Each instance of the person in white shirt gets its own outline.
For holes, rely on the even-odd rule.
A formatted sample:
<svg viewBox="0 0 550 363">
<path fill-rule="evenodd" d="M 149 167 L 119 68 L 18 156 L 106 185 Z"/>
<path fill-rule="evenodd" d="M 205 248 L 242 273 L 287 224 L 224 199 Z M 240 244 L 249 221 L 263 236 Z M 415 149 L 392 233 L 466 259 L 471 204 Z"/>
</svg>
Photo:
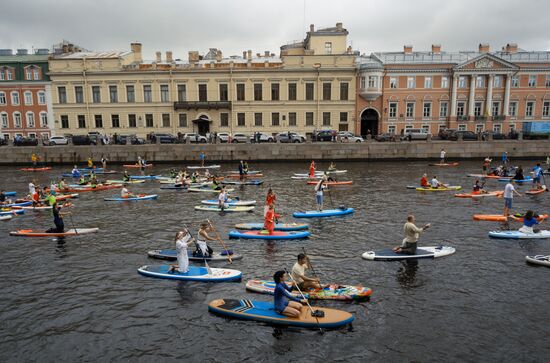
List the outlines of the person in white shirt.
<svg viewBox="0 0 550 363">
<path fill-rule="evenodd" d="M 36 191 L 36 187 L 34 183 L 32 182 L 31 181 L 28 185 L 29 193 L 32 197 L 34 195 Z"/>
<path fill-rule="evenodd" d="M 124 186 L 121 190 L 121 198 L 131 198 L 135 196 Z"/>
<path fill-rule="evenodd" d="M 510 211 L 512 208 L 513 195 L 514 193 L 521 197 L 521 194 L 516 191 L 512 183 L 512 181 L 509 181 L 506 185 L 504 189 L 504 214 L 507 218 L 510 214 Z"/>
<path fill-rule="evenodd" d="M 446 152 L 442 147 L 440 154 L 440 162 L 442 165 L 445 161 L 445 156 Z"/>
<path fill-rule="evenodd" d="M 431 187 L 433 188 L 437 188 L 443 185 L 437 180 L 436 176 L 435 175 L 432 180 L 430 182 Z"/>
<path fill-rule="evenodd" d="M 311 268 L 309 257 L 302 253 L 297 256 L 297 261 L 292 268 L 291 276 L 300 289 L 301 290 L 307 290 L 312 288 L 321 289 L 320 283 L 318 278 L 313 278 L 306 276 L 305 270 Z"/>
<path fill-rule="evenodd" d="M 178 264 L 170 266 L 169 272 L 174 272 L 177 268 L 177 271 L 181 273 L 185 273 L 189 272 L 189 260 L 187 247 L 193 243 L 191 235 L 187 229 L 178 232 L 175 237 L 176 250 L 177 256 L 177 260 Z"/>
<path fill-rule="evenodd" d="M 397 247 L 393 248 L 393 251 L 397 253 L 410 254 L 415 254 L 417 247 L 417 243 L 420 233 L 429 228 L 430 224 L 429 223 L 420 228 L 415 225 L 415 218 L 412 214 L 407 217 L 407 221 L 405 224 L 403 229 L 405 237 L 402 242 L 402 245 Z"/>
<path fill-rule="evenodd" d="M 223 211 L 226 207 L 227 194 L 225 188 L 226 187 L 222 187 L 218 196 L 218 207 Z"/>
<path fill-rule="evenodd" d="M 326 187 L 326 182 L 327 178 L 328 177 L 324 176 L 323 177 L 316 185 L 314 189 L 315 190 L 317 207 L 318 207 L 318 211 L 322 211 L 323 209 L 323 198 L 324 192 L 323 192 Z"/>
</svg>

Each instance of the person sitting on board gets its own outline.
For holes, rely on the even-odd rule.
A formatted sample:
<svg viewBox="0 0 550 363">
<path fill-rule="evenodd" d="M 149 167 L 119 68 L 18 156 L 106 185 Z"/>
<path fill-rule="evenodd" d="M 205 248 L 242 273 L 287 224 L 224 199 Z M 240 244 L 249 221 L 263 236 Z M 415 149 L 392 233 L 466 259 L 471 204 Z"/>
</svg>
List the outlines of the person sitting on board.
<svg viewBox="0 0 550 363">
<path fill-rule="evenodd" d="M 135 165 L 138 166 L 142 166 L 142 160 L 141 156 L 138 156 L 137 161 Z"/>
<path fill-rule="evenodd" d="M 324 179 L 325 177 L 326 179 L 326 181 L 329 182 L 336 182 L 336 179 L 332 177 L 326 172 L 323 174 Z"/>
<path fill-rule="evenodd" d="M 430 182 L 430 186 L 435 189 L 443 186 L 443 184 L 438 181 L 435 175 L 432 180 Z"/>
<path fill-rule="evenodd" d="M 222 187 L 219 182 L 214 175 L 213 177 L 212 175 L 211 179 L 212 185 L 211 183 L 211 188 L 214 190 L 221 190 L 222 188 Z"/>
<path fill-rule="evenodd" d="M 422 178 L 420 180 L 420 186 L 423 188 L 430 188 L 430 185 L 427 178 L 427 174 L 423 174 Z"/>
<path fill-rule="evenodd" d="M 136 196 L 130 192 L 124 185 L 123 188 L 121 190 L 121 198 L 133 198 Z"/>
<path fill-rule="evenodd" d="M 247 175 L 249 171 L 249 167 L 247 162 L 245 160 L 243 170 L 245 175 Z"/>
<path fill-rule="evenodd" d="M 308 173 L 309 178 L 314 178 L 315 176 L 315 163 L 312 159 L 309 169 L 309 175 Z"/>
<path fill-rule="evenodd" d="M 484 194 L 488 192 L 484 190 L 484 183 L 480 184 L 479 180 L 476 180 L 474 185 L 473 186 L 472 190 L 472 194 Z"/>
<path fill-rule="evenodd" d="M 328 168 L 328 171 L 334 171 L 336 170 L 336 166 L 334 162 L 331 162 Z"/>
<path fill-rule="evenodd" d="M 207 180 L 211 175 L 208 169 L 207 168 L 204 172 L 204 176 Z"/>
<path fill-rule="evenodd" d="M 85 175 L 81 175 L 78 181 L 78 185 L 86 185 L 88 182 L 84 176 Z"/>
<path fill-rule="evenodd" d="M 211 230 L 209 223 L 203 221 L 200 225 L 199 230 L 197 234 L 196 247 L 197 245 L 196 255 L 203 257 L 212 257 L 213 250 L 209 245 L 208 247 L 207 241 L 216 241 L 217 239 L 210 237 L 207 232 Z"/>
<path fill-rule="evenodd" d="M 72 176 L 75 178 L 77 178 L 81 176 L 80 170 L 78 169 L 77 165 L 74 165 L 74 167 L 71 172 Z"/>
<path fill-rule="evenodd" d="M 52 215 L 53 213 L 55 227 L 47 230 L 46 233 L 63 233 L 64 231 L 64 227 L 63 214 L 60 212 L 61 208 L 56 202 L 52 206 Z"/>
<path fill-rule="evenodd" d="M 535 184 L 537 189 L 542 189 L 541 179 L 544 173 L 544 172 L 539 162 L 537 164 L 533 169 L 533 184 Z"/>
<path fill-rule="evenodd" d="M 174 179 L 175 178 L 176 178 L 178 174 L 174 168 L 170 169 L 170 177 Z"/>
<path fill-rule="evenodd" d="M 305 253 L 300 253 L 297 257 L 297 262 L 293 266 L 291 272 L 291 276 L 297 285 L 300 290 L 305 291 L 311 289 L 322 289 L 319 279 L 310 277 L 307 276 L 305 270 L 311 268 L 309 257 L 304 254 Z"/>
<path fill-rule="evenodd" d="M 482 165 L 482 175 L 487 175 L 487 170 L 491 169 L 490 168 L 490 165 L 492 161 L 493 160 L 488 157 L 486 157 Z"/>
<path fill-rule="evenodd" d="M 6 193 L 3 189 L 0 193 L 0 205 L 12 204 L 12 200 L 8 198 L 7 199 Z"/>
<path fill-rule="evenodd" d="M 125 182 L 129 182 L 130 180 L 130 176 L 129 176 L 127 171 L 125 169 L 123 176 L 122 175 L 122 180 Z"/>
<path fill-rule="evenodd" d="M 272 235 L 274 231 L 276 222 L 278 218 L 280 218 L 279 214 L 275 213 L 274 206 L 273 204 L 270 204 L 264 218 L 264 229 L 269 233 L 267 234 Z"/>
<path fill-rule="evenodd" d="M 54 189 L 50 189 L 50 190 L 48 194 L 45 199 L 45 204 L 48 206 L 53 206 L 57 201 L 56 197 L 56 193 Z"/>
<path fill-rule="evenodd" d="M 528 210 L 525 214 L 523 218 L 523 225 L 519 230 L 520 232 L 525 233 L 536 233 L 540 232 L 539 230 L 535 230 L 534 231 L 533 226 L 540 224 L 539 223 L 532 210 Z"/>
<path fill-rule="evenodd" d="M 177 187 L 182 187 L 183 185 L 183 180 L 181 174 L 177 174 L 174 181 L 174 186 Z"/>
<path fill-rule="evenodd" d="M 228 198 L 227 195 L 225 188 L 226 187 L 222 187 L 218 196 L 218 208 L 222 211 L 227 207 L 226 203 Z"/>
<path fill-rule="evenodd" d="M 176 271 L 180 273 L 187 273 L 189 270 L 189 260 L 187 247 L 192 243 L 193 243 L 191 235 L 187 229 L 185 229 L 176 233 L 175 240 L 177 259 L 178 265 L 170 265 L 168 272 L 172 273 Z"/>
<path fill-rule="evenodd" d="M 301 312 L 303 305 L 307 303 L 307 300 L 296 297 L 290 293 L 291 289 L 286 283 L 286 271 L 280 270 L 274 273 L 273 279 L 276 285 L 274 291 L 274 310 L 279 314 L 294 318 L 300 317 Z"/>
<path fill-rule="evenodd" d="M 314 189 L 316 194 L 316 200 L 318 211 L 322 211 L 323 209 L 323 190 L 326 189 L 326 177 L 323 177 L 316 185 Z"/>
<path fill-rule="evenodd" d="M 65 178 L 61 178 L 61 179 L 58 184 L 58 188 L 57 186 L 58 191 L 60 191 L 64 190 L 68 188 L 68 184 L 66 183 Z"/>
<path fill-rule="evenodd" d="M 267 193 L 266 198 L 264 210 L 264 217 L 265 217 L 269 209 L 270 205 L 274 205 L 276 200 L 276 195 L 272 189 L 273 188 L 269 188 Z"/>
<path fill-rule="evenodd" d="M 524 180 L 525 178 L 523 173 L 523 169 L 521 165 L 516 169 L 515 174 L 513 178 L 515 180 Z"/>
<path fill-rule="evenodd" d="M 407 221 L 403 227 L 405 237 L 402 242 L 402 245 L 392 249 L 395 253 L 415 255 L 416 254 L 417 244 L 419 234 L 430 227 L 429 223 L 424 226 L 425 227 L 420 228 L 415 225 L 415 216 L 411 214 L 407 216 Z"/>
</svg>

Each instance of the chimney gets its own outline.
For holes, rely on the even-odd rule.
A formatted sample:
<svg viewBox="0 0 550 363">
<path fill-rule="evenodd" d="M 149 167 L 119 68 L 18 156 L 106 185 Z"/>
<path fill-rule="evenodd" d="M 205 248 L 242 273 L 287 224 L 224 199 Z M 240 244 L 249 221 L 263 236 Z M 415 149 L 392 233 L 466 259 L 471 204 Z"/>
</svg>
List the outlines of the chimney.
<svg viewBox="0 0 550 363">
<path fill-rule="evenodd" d="M 261 53 L 256 53 L 256 57 L 259 58 L 261 57 Z"/>
<path fill-rule="evenodd" d="M 221 50 L 217 50 L 216 53 L 216 60 L 217 62 L 221 62 L 223 58 L 222 56 L 222 52 Z"/>
<path fill-rule="evenodd" d="M 310 24 L 310 32 L 314 32 L 314 24 Z"/>
<path fill-rule="evenodd" d="M 412 54 L 413 50 L 413 46 L 411 45 L 404 45 L 404 51 L 403 49 L 404 54 Z"/>
<path fill-rule="evenodd" d="M 336 27 L 337 31 L 342 31 L 343 29 L 343 24 L 341 22 L 337 22 L 339 23 L 336 23 Z"/>
<path fill-rule="evenodd" d="M 487 43 L 480 43 L 479 46 L 479 53 L 489 53 L 490 49 L 490 45 Z"/>
<path fill-rule="evenodd" d="M 252 50 L 248 50 L 247 53 L 247 60 L 249 60 L 249 62 L 252 58 Z"/>
<path fill-rule="evenodd" d="M 188 57 L 189 63 L 197 63 L 199 60 L 199 52 L 197 51 L 189 51 L 188 53 Z"/>
<path fill-rule="evenodd" d="M 264 50 L 264 57 L 269 57 L 270 55 L 270 51 L 266 50 L 265 52 Z"/>
<path fill-rule="evenodd" d="M 518 47 L 517 43 L 508 43 L 506 46 L 506 52 L 510 54 L 512 54 L 517 53 L 518 49 Z"/>
<path fill-rule="evenodd" d="M 349 46 L 347 48 L 347 54 L 352 54 L 353 52 L 352 48 L 353 47 Z"/>
<path fill-rule="evenodd" d="M 69 43 L 68 46 L 68 51 L 71 53 L 75 52 L 74 51 L 74 45 L 71 43 Z"/>
<path fill-rule="evenodd" d="M 243 51 L 243 59 L 247 59 L 247 51 Z"/>
<path fill-rule="evenodd" d="M 173 56 L 172 51 L 166 51 L 166 62 L 169 63 L 173 63 Z"/>
<path fill-rule="evenodd" d="M 435 54 L 441 54 L 441 45 L 439 44 L 432 44 L 431 49 L 432 49 L 432 53 Z"/>
<path fill-rule="evenodd" d="M 70 52 L 68 50 L 68 46 L 67 44 L 63 44 L 62 47 L 62 53 L 66 53 Z"/>
<path fill-rule="evenodd" d="M 130 44 L 131 46 L 131 50 L 134 54 L 134 61 L 140 63 L 142 62 L 142 44 L 137 42 L 135 42 Z"/>
<path fill-rule="evenodd" d="M 162 52 L 158 51 L 156 53 L 156 63 L 160 63 L 162 62 L 161 57 L 161 53 Z"/>
</svg>

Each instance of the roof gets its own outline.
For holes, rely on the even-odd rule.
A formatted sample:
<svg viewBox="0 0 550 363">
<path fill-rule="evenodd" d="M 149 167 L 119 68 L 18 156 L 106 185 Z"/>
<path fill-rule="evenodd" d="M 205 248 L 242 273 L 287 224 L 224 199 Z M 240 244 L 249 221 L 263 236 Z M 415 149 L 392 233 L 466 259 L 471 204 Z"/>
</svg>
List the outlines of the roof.
<svg viewBox="0 0 550 363">
<path fill-rule="evenodd" d="M 80 52 L 66 53 L 52 56 L 55 59 L 81 59 L 85 58 L 100 59 L 114 59 L 122 57 L 132 53 L 131 51 L 106 51 L 102 52 Z"/>
<path fill-rule="evenodd" d="M 18 55 L 4 56 L 0 56 L 0 62 L 3 63 L 29 62 L 47 62 L 48 60 L 49 55 L 36 55 L 32 54 L 34 55 Z"/>
</svg>

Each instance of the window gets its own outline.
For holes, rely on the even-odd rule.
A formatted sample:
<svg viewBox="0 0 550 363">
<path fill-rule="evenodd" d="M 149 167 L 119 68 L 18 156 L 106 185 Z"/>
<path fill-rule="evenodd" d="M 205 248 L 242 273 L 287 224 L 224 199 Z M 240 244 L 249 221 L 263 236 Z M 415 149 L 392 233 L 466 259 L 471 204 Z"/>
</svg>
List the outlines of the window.
<svg viewBox="0 0 550 363">
<path fill-rule="evenodd" d="M 61 122 L 61 128 L 64 129 L 68 129 L 69 127 L 69 120 L 67 115 L 62 115 L 60 116 Z"/>
<path fill-rule="evenodd" d="M 84 101 L 83 91 L 83 87 L 81 86 L 75 86 L 74 90 L 75 92 L 75 102 L 78 103 L 83 103 Z"/>
<path fill-rule="evenodd" d="M 322 118 L 323 126 L 330 126 L 331 124 L 331 113 L 329 112 L 323 112 L 322 114 Z"/>
<path fill-rule="evenodd" d="M 464 116 L 465 107 L 465 103 L 463 102 L 458 102 L 457 105 L 457 116 Z"/>
<path fill-rule="evenodd" d="M 24 79 L 28 80 L 32 80 L 32 70 L 31 68 L 27 68 L 26 71 L 26 78 Z"/>
<path fill-rule="evenodd" d="M 1 124 L 3 128 L 7 128 L 8 126 L 8 115 L 7 113 L 3 113 L 0 115 L 1 119 Z"/>
<path fill-rule="evenodd" d="M 162 116 L 162 127 L 170 127 L 171 122 L 170 119 L 170 114 L 166 113 L 163 113 Z"/>
<path fill-rule="evenodd" d="M 160 88 L 161 102 L 170 102 L 169 91 L 169 86 L 167 85 L 160 85 Z"/>
<path fill-rule="evenodd" d="M 447 88 L 449 87 L 449 83 L 448 78 L 447 76 L 443 76 L 442 78 L 441 76 L 441 88 Z"/>
<path fill-rule="evenodd" d="M 221 83 L 223 84 L 219 84 L 219 100 L 222 101 L 227 101 L 229 100 L 228 91 L 228 86 L 229 85 Z"/>
<path fill-rule="evenodd" d="M 297 114 L 294 112 L 289 112 L 288 116 L 289 122 L 289 126 L 297 126 Z"/>
<path fill-rule="evenodd" d="M 5 92 L 0 92 L 0 105 L 5 105 L 6 103 L 6 96 Z"/>
<path fill-rule="evenodd" d="M 45 92 L 41 91 L 39 91 L 38 94 L 38 102 L 41 106 L 42 105 L 46 104 L 46 96 Z M 1 98 L 1 94 L 0 96 Z"/>
<path fill-rule="evenodd" d="M 536 86 L 537 76 L 535 75 L 529 75 L 528 83 L 528 87 L 535 88 Z"/>
<path fill-rule="evenodd" d="M 549 117 L 550 115 L 550 101 L 544 101 L 543 106 L 542 116 L 545 117 Z"/>
<path fill-rule="evenodd" d="M 502 125 L 500 124 L 494 124 L 493 127 L 493 133 L 501 133 L 502 129 Z"/>
<path fill-rule="evenodd" d="M 41 112 L 40 115 L 40 127 L 48 127 L 48 116 L 46 112 Z"/>
<path fill-rule="evenodd" d="M 441 131 L 447 128 L 445 124 L 442 124 L 438 125 L 438 131 Z"/>
<path fill-rule="evenodd" d="M 245 113 L 237 113 L 237 126 L 245 126 L 246 124 L 246 122 Z"/>
<path fill-rule="evenodd" d="M 511 79 L 511 87 L 514 87 L 515 88 L 519 87 L 519 77 L 517 76 L 513 76 Z"/>
<path fill-rule="evenodd" d="M 458 126 L 458 130 L 461 131 L 466 131 L 466 125 L 464 124 L 459 124 Z"/>
<path fill-rule="evenodd" d="M 35 122 L 34 113 L 30 112 L 27 112 L 26 115 L 26 121 L 27 127 L 32 128 L 36 127 L 35 126 Z"/>
<path fill-rule="evenodd" d="M 236 86 L 237 101 L 245 101 L 245 84 L 243 83 L 237 83 Z"/>
<path fill-rule="evenodd" d="M 143 88 L 143 92 L 144 102 L 147 103 L 151 103 L 152 101 L 152 90 L 151 85 L 144 85 Z"/>
<path fill-rule="evenodd" d="M 447 117 L 448 115 L 448 102 L 440 102 L 440 106 L 439 117 Z"/>
<path fill-rule="evenodd" d="M 257 126 L 262 126 L 262 113 L 254 113 L 254 125 Z"/>
<path fill-rule="evenodd" d="M 396 77 L 391 77 L 390 80 L 390 88 L 394 89 L 398 88 L 398 82 Z"/>
<path fill-rule="evenodd" d="M 19 93 L 15 91 L 11 93 L 11 101 L 12 105 L 19 105 L 20 101 L 19 100 Z"/>
<path fill-rule="evenodd" d="M 432 77 L 425 77 L 424 80 L 424 88 L 432 88 Z"/>
<path fill-rule="evenodd" d="M 2 67 L 0 70 L 0 81 L 4 81 L 5 79 L 5 71 Z"/>
<path fill-rule="evenodd" d="M 187 114 L 183 113 L 182 113 L 178 115 L 179 120 L 179 124 L 178 124 L 180 128 L 187 127 L 188 123 L 187 122 Z"/>
<path fill-rule="evenodd" d="M 36 137 L 36 134 L 34 133 L 29 133 L 28 136 L 33 139 L 37 138 Z"/>
<path fill-rule="evenodd" d="M 28 91 L 25 91 L 24 94 L 24 101 L 25 105 L 32 105 L 33 103 L 33 101 L 32 92 Z"/>
<path fill-rule="evenodd" d="M 411 130 L 413 127 L 412 125 L 406 125 L 405 127 L 405 131 Z"/>
<path fill-rule="evenodd" d="M 154 127 L 154 119 L 153 114 L 145 114 L 145 117 L 146 127 L 150 128 Z"/>
<path fill-rule="evenodd" d="M 389 125 L 388 128 L 388 133 L 393 134 L 395 134 L 396 130 L 396 126 L 394 125 Z"/>
<path fill-rule="evenodd" d="M 500 113 L 500 102 L 493 102 L 492 105 L 492 113 L 491 113 L 493 117 L 496 116 L 498 116 Z"/>
<path fill-rule="evenodd" d="M 135 114 L 129 114 L 128 117 L 128 127 L 131 128 L 135 128 L 137 127 L 137 123 L 136 116 Z"/>
<path fill-rule="evenodd" d="M 427 134 L 430 132 L 430 126 L 428 125 L 422 125 L 421 128 L 422 131 Z"/>
<path fill-rule="evenodd" d="M 185 102 L 186 100 L 186 85 L 182 84 L 181 84 L 177 86 L 178 100 L 180 102 Z"/>
<path fill-rule="evenodd" d="M 500 88 L 502 83 L 502 77 L 498 75 L 495 75 L 493 79 L 493 87 L 498 88 Z"/>
<path fill-rule="evenodd" d="M 475 102 L 474 107 L 474 116 L 481 116 L 482 112 L 482 102 Z"/>
<path fill-rule="evenodd" d="M 119 128 L 120 126 L 120 121 L 119 116 L 118 114 L 114 114 L 110 116 L 112 117 L 111 118 L 112 128 Z"/>
<path fill-rule="evenodd" d="M 306 83 L 306 91 L 305 96 L 306 100 L 314 100 L 314 83 Z"/>
<path fill-rule="evenodd" d="M 275 112 L 276 113 L 272 113 L 272 126 L 277 126 L 281 125 L 279 123 L 279 115 L 280 117 L 279 113 Z"/>
<path fill-rule="evenodd" d="M 322 87 L 323 85 L 322 91 L 323 89 L 322 98 L 324 100 L 331 100 L 331 83 L 323 83 Z"/>
<path fill-rule="evenodd" d="M 199 84 L 199 101 L 203 102 L 207 102 L 208 101 L 207 92 L 207 84 Z"/>
<path fill-rule="evenodd" d="M 535 102 L 533 101 L 527 101 L 526 104 L 525 116 L 528 117 L 532 117 L 533 115 Z"/>
<path fill-rule="evenodd" d="M 330 42 L 325 42 L 325 54 L 332 54 L 332 43 Z"/>
<path fill-rule="evenodd" d="M 368 87 L 371 88 L 377 88 L 378 86 L 378 77 L 376 76 L 369 76 L 368 81 Z"/>
<path fill-rule="evenodd" d="M 40 78 L 40 74 L 39 69 L 35 68 L 33 70 L 33 76 L 34 80 L 39 80 Z"/>
<path fill-rule="evenodd" d="M 306 126 L 313 126 L 314 124 L 314 113 L 312 112 L 306 112 L 305 114 L 305 118 Z"/>
<path fill-rule="evenodd" d="M 365 78 L 364 76 L 360 78 L 360 87 L 361 89 L 365 89 L 366 87 L 366 76 Z"/>
<path fill-rule="evenodd" d="M 546 88 L 550 88 L 550 75 L 546 75 L 545 86 Z"/>
<path fill-rule="evenodd" d="M 396 118 L 397 116 L 397 102 L 390 102 L 389 105 L 389 118 Z"/>
<path fill-rule="evenodd" d="M 11 69 L 7 69 L 7 80 L 13 80 L 13 73 Z"/>
<path fill-rule="evenodd" d="M 347 123 L 348 121 L 348 113 L 346 112 L 340 112 L 340 116 L 339 121 L 341 123 Z"/>
<path fill-rule="evenodd" d="M 113 103 L 117 103 L 118 101 L 118 95 L 117 86 L 115 85 L 110 85 L 109 88 L 110 102 Z"/>
<path fill-rule="evenodd" d="M 476 79 L 476 87 L 479 88 L 483 88 L 484 86 L 484 81 L 485 77 L 483 76 L 477 76 Z"/>
<path fill-rule="evenodd" d="M 275 83 L 271 84 L 271 100 L 276 101 L 278 101 L 280 98 L 279 85 L 279 83 Z"/>
<path fill-rule="evenodd" d="M 13 114 L 14 123 L 14 127 L 19 128 L 23 127 L 22 126 L 21 114 L 18 112 L 17 112 Z"/>
<path fill-rule="evenodd" d="M 220 126 L 223 127 L 228 127 L 229 125 L 229 114 L 227 113 L 220 113 Z"/>
<path fill-rule="evenodd" d="M 135 89 L 133 85 L 127 85 L 126 88 L 127 102 L 130 103 L 134 103 L 135 101 Z"/>
<path fill-rule="evenodd" d="M 78 124 L 78 128 L 86 128 L 86 126 L 85 115 L 78 115 L 77 118 Z"/>
<path fill-rule="evenodd" d="M 424 102 L 423 107 L 423 117 L 426 118 L 430 118 L 431 116 L 431 108 L 432 104 L 429 102 Z"/>
<path fill-rule="evenodd" d="M 349 98 L 349 83 L 345 82 L 341 83 L 340 84 L 340 100 L 348 100 Z"/>
<path fill-rule="evenodd" d="M 480 133 L 484 131 L 484 125 L 482 124 L 477 124 L 476 127 L 475 132 L 479 134 Z"/>
<path fill-rule="evenodd" d="M 517 102 L 510 102 L 509 107 L 509 116 L 517 116 Z"/>
<path fill-rule="evenodd" d="M 415 88 L 415 77 L 407 77 L 407 88 L 411 89 Z"/>
<path fill-rule="evenodd" d="M 514 132 L 516 128 L 516 125 L 514 124 L 509 124 L 509 130 L 512 132 Z"/>
<path fill-rule="evenodd" d="M 289 83 L 288 86 L 288 99 L 293 101 L 297 100 L 297 84 L 295 83 Z"/>
<path fill-rule="evenodd" d="M 94 115 L 95 123 L 95 127 L 98 128 L 103 128 L 103 126 L 102 115 Z"/>
<path fill-rule="evenodd" d="M 262 99 L 262 84 L 254 84 L 254 100 L 257 101 L 261 101 Z"/>
<path fill-rule="evenodd" d="M 407 103 L 406 104 L 406 118 L 414 118 L 414 109 L 415 103 L 413 102 L 409 102 Z"/>
<path fill-rule="evenodd" d="M 465 76 L 459 76 L 458 83 L 458 88 L 466 88 L 467 81 Z"/>
<path fill-rule="evenodd" d="M 63 86 L 59 87 L 58 88 L 58 93 L 59 103 L 62 104 L 66 104 L 67 102 L 66 88 Z"/>
<path fill-rule="evenodd" d="M 92 102 L 95 103 L 101 103 L 101 91 L 99 86 L 92 86 Z"/>
</svg>

